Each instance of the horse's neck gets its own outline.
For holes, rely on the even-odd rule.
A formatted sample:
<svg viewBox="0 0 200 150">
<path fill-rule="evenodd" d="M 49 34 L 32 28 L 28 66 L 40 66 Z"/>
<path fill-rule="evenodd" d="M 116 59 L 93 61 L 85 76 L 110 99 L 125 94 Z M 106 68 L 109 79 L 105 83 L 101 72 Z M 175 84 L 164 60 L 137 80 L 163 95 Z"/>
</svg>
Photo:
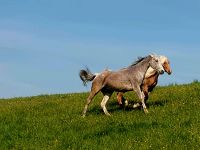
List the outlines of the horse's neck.
<svg viewBox="0 0 200 150">
<path fill-rule="evenodd" d="M 144 61 L 143 61 L 136 65 L 135 67 L 137 67 L 137 70 L 141 72 L 139 73 L 143 73 L 142 76 L 143 74 L 142 78 L 144 78 L 145 75 L 150 66 L 149 61 L 150 60 L 146 60 Z"/>
<path fill-rule="evenodd" d="M 141 61 L 141 66 L 143 67 L 140 67 L 142 71 L 144 71 L 146 75 L 147 70 L 151 67 L 150 66 L 148 58 L 146 61 L 145 59 L 142 63 Z"/>
</svg>

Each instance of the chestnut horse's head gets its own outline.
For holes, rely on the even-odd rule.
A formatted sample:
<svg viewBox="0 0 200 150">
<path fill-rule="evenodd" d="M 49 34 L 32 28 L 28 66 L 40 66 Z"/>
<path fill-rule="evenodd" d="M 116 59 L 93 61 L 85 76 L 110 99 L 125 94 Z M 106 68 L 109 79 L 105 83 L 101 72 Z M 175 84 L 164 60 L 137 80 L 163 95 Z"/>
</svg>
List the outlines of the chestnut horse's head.
<svg viewBox="0 0 200 150">
<path fill-rule="evenodd" d="M 166 72 L 170 75 L 172 72 L 170 65 L 170 63 L 167 57 L 165 56 L 160 56 L 160 59 L 162 64 L 165 71 Z"/>
</svg>

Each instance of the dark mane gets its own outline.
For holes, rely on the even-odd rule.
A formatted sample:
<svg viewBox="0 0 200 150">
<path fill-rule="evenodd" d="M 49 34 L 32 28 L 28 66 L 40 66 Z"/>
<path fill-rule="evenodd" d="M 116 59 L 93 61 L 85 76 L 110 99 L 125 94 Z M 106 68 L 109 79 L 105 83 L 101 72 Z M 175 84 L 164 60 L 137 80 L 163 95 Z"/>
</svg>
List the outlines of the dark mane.
<svg viewBox="0 0 200 150">
<path fill-rule="evenodd" d="M 149 57 L 147 56 L 145 57 L 138 57 L 138 59 L 130 65 L 130 67 L 134 66 L 145 59 L 145 58 Z"/>
</svg>

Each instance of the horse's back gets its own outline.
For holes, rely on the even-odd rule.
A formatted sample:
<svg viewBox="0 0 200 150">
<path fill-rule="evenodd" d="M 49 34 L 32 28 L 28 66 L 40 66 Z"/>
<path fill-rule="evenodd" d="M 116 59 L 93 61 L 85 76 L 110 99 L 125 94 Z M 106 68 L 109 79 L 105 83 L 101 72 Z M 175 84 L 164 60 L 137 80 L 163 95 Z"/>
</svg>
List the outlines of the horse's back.
<svg viewBox="0 0 200 150">
<path fill-rule="evenodd" d="M 104 85 L 105 88 L 108 89 L 115 91 L 128 91 L 132 90 L 132 86 L 130 80 L 130 79 L 127 72 L 125 71 L 127 70 L 120 70 L 118 71 L 112 72 L 105 78 Z"/>
</svg>

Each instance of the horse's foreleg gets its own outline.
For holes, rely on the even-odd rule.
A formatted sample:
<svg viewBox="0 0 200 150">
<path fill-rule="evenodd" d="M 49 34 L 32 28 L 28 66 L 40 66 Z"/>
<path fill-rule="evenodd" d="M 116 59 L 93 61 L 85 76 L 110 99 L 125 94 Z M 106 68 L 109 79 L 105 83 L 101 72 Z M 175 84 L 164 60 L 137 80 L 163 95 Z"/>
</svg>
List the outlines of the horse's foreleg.
<svg viewBox="0 0 200 150">
<path fill-rule="evenodd" d="M 110 116 L 110 115 L 107 110 L 106 105 L 107 102 L 112 94 L 113 93 L 108 93 L 104 94 L 104 96 L 102 102 L 101 101 L 101 106 L 103 110 L 106 115 Z"/>
<path fill-rule="evenodd" d="M 118 104 L 121 105 L 122 105 L 123 95 L 125 93 L 121 92 L 118 92 L 117 95 Z"/>
<path fill-rule="evenodd" d="M 142 87 L 142 91 L 144 95 L 144 102 L 146 105 L 146 102 L 148 99 L 149 94 L 148 89 L 148 85 L 147 87 L 146 85 Z M 137 108 L 137 107 L 141 106 L 141 103 L 137 103 L 133 105 L 133 108 Z"/>
<path fill-rule="evenodd" d="M 144 99 L 145 105 L 149 97 L 149 92 L 145 92 L 144 90 Z"/>
<path fill-rule="evenodd" d="M 148 90 L 148 86 L 146 85 L 144 86 L 143 86 L 142 90 L 144 94 L 145 98 L 144 97 L 145 105 L 147 100 L 148 100 L 149 94 L 150 92 Z"/>
<path fill-rule="evenodd" d="M 142 100 L 141 100 L 143 108 L 145 113 L 149 113 L 148 112 L 145 102 L 146 102 L 146 97 L 144 96 Z M 144 95 L 144 94 L 143 93 L 143 95 Z"/>
<path fill-rule="evenodd" d="M 149 113 L 148 112 L 145 102 L 145 98 L 144 94 L 139 87 L 135 88 L 134 89 L 138 96 L 141 101 L 143 109 L 145 113 Z"/>
</svg>

